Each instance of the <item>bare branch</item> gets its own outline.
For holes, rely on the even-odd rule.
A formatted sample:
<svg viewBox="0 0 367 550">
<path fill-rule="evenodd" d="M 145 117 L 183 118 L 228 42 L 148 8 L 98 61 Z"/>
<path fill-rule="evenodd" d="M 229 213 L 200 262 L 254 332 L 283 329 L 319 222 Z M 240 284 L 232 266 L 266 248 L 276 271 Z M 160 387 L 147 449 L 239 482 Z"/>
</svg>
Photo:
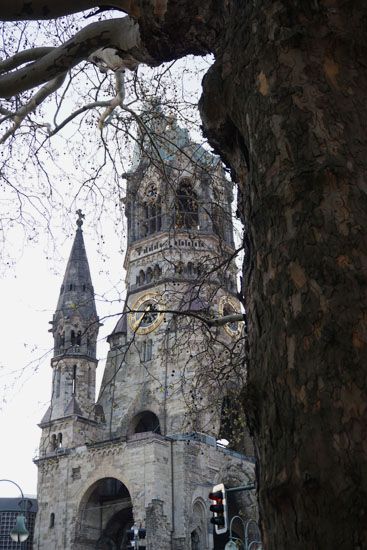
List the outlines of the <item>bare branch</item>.
<svg viewBox="0 0 367 550">
<path fill-rule="evenodd" d="M 78 116 L 88 110 L 100 107 L 107 107 L 111 104 L 111 100 L 107 100 L 105 101 L 98 101 L 87 104 L 80 108 L 75 111 L 68 116 L 49 133 L 49 137 L 53 136 L 57 133 L 66 125 Z"/>
<path fill-rule="evenodd" d="M 125 71 L 123 69 L 115 71 L 115 82 L 116 96 L 111 100 L 109 105 L 102 114 L 99 120 L 98 127 L 102 129 L 108 117 L 112 114 L 116 107 L 120 106 L 121 107 L 123 106 L 123 102 L 125 97 L 124 78 Z"/>
<path fill-rule="evenodd" d="M 4 60 L 0 61 L 0 73 L 8 72 L 19 66 L 36 60 L 41 58 L 54 49 L 53 47 L 35 47 L 30 49 L 18 52 L 14 55 Z"/>
<path fill-rule="evenodd" d="M 223 326 L 227 324 L 238 322 L 244 322 L 246 319 L 246 315 L 241 313 L 237 313 L 235 314 L 231 314 L 223 316 L 219 318 L 209 319 L 204 321 L 208 326 L 213 327 Z"/>
<path fill-rule="evenodd" d="M 66 73 L 64 73 L 44 85 L 31 99 L 27 104 L 23 106 L 12 116 L 14 123 L 2 137 L 0 140 L 1 144 L 5 142 L 19 127 L 22 122 L 26 116 L 35 110 L 46 98 L 57 90 L 63 83 L 65 79 Z"/>
<path fill-rule="evenodd" d="M 133 59 L 137 62 L 151 62 L 152 60 L 141 44 L 139 26 L 129 18 L 125 17 L 90 24 L 77 33 L 74 37 L 45 55 L 40 59 L 26 66 L 7 74 L 0 76 L 0 97 L 7 98 L 44 83 L 62 74 L 90 56 L 94 52 L 104 47 L 113 48 L 117 50 L 122 60 L 126 58 L 127 66 L 130 67 Z"/>
</svg>

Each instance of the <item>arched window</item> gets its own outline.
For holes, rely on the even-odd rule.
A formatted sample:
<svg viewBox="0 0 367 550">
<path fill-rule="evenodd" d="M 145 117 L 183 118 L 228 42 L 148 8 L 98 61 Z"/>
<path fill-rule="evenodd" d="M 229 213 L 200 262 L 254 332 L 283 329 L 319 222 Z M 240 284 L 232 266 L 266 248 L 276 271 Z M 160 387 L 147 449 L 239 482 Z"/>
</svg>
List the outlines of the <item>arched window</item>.
<svg viewBox="0 0 367 550">
<path fill-rule="evenodd" d="M 132 423 L 132 429 L 133 433 L 155 432 L 159 434 L 161 433 L 160 429 L 160 425 L 158 417 L 151 411 L 144 411 L 135 416 Z"/>
<path fill-rule="evenodd" d="M 225 238 L 224 237 L 224 228 L 225 212 L 224 212 L 222 207 L 217 204 L 213 204 L 212 207 L 212 220 L 213 230 L 216 235 L 221 239 Z"/>
<path fill-rule="evenodd" d="M 199 227 L 198 205 L 197 196 L 193 189 L 191 182 L 188 178 L 183 178 L 178 187 L 176 196 L 175 217 L 175 223 L 176 227 L 185 229 L 192 228 L 198 229 Z"/>
<path fill-rule="evenodd" d="M 153 234 L 161 230 L 161 200 L 158 196 L 155 200 L 148 198 L 144 201 L 141 209 L 142 215 L 141 232 L 140 236 L 143 237 Z"/>
<path fill-rule="evenodd" d="M 152 340 L 150 339 L 148 340 L 144 340 L 141 345 L 141 361 L 144 362 L 150 361 L 152 358 Z"/>
<path fill-rule="evenodd" d="M 146 272 L 146 282 L 148 283 L 152 281 L 153 279 L 153 271 L 151 267 L 148 267 L 147 271 Z"/>
<path fill-rule="evenodd" d="M 58 435 L 57 441 L 57 445 L 60 449 L 62 446 L 62 434 L 61 431 Z"/>
<path fill-rule="evenodd" d="M 75 331 L 73 330 L 71 330 L 70 337 L 70 341 L 72 346 L 74 346 L 76 342 Z"/>
<path fill-rule="evenodd" d="M 56 434 L 52 434 L 51 439 L 51 450 L 55 450 L 57 447 L 57 441 Z"/>
<path fill-rule="evenodd" d="M 146 361 L 150 361 L 152 358 L 152 341 L 150 338 L 147 342 L 146 349 Z"/>
<path fill-rule="evenodd" d="M 64 332 L 62 333 L 58 333 L 57 340 L 58 349 L 59 348 L 63 348 L 65 339 L 65 334 Z"/>
<path fill-rule="evenodd" d="M 200 535 L 198 529 L 195 530 L 191 532 L 191 550 L 202 550 L 201 540 L 200 539 Z"/>
<path fill-rule="evenodd" d="M 61 379 L 61 370 L 59 367 L 56 371 L 56 382 L 55 395 L 57 399 L 60 395 Z"/>
<path fill-rule="evenodd" d="M 180 275 L 181 274 L 183 273 L 184 269 L 184 263 L 182 261 L 178 261 L 175 263 L 174 270 L 175 268 L 175 273 Z"/>
<path fill-rule="evenodd" d="M 81 331 L 78 331 L 76 338 L 76 345 L 80 346 L 81 344 L 81 340 L 82 336 Z"/>
<path fill-rule="evenodd" d="M 92 383 L 91 374 L 91 368 L 89 365 L 88 369 L 87 384 L 87 397 L 90 398 L 91 396 L 91 381 Z"/>
<path fill-rule="evenodd" d="M 154 269 L 154 279 L 158 279 L 161 275 L 162 271 L 159 265 L 160 264 L 155 264 Z"/>
<path fill-rule="evenodd" d="M 76 396 L 76 388 L 77 370 L 77 365 L 73 365 L 72 385 L 72 395 Z"/>
<path fill-rule="evenodd" d="M 139 284 L 142 285 L 145 283 L 145 274 L 143 270 L 140 270 L 139 275 Z"/>
<path fill-rule="evenodd" d="M 192 262 L 188 262 L 187 267 L 187 272 L 189 276 L 192 276 L 194 272 L 194 266 Z"/>
<path fill-rule="evenodd" d="M 55 522 L 55 514 L 53 513 L 50 514 L 49 529 L 54 528 Z"/>
</svg>

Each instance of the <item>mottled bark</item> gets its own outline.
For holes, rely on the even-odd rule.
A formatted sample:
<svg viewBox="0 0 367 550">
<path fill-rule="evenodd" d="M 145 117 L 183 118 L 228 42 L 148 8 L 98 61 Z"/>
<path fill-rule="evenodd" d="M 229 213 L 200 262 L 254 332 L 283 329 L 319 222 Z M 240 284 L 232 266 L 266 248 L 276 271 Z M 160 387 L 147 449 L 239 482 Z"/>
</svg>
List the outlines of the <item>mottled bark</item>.
<svg viewBox="0 0 367 550">
<path fill-rule="evenodd" d="M 190 54 L 214 53 L 217 59 L 205 79 L 201 107 L 205 133 L 231 169 L 240 189 L 240 212 L 247 230 L 245 242 L 247 253 L 244 271 L 249 333 L 249 386 L 244 401 L 260 459 L 259 492 L 265 547 L 269 550 L 363 549 L 367 547 L 367 373 L 366 252 L 367 130 L 367 5 L 365 0 L 226 0 L 220 1 L 185 0 L 138 0 L 131 2 L 139 24 L 141 44 L 153 64 Z"/>
<path fill-rule="evenodd" d="M 208 137 L 231 166 L 244 196 L 242 216 L 249 232 L 250 254 L 246 271 L 246 294 L 249 328 L 249 386 L 245 402 L 260 457 L 260 503 L 266 549 L 361 549 L 367 547 L 367 421 L 366 364 L 367 336 L 366 285 L 367 97 L 367 7 L 364 1 L 297 2 L 265 0 L 261 2 L 228 2 L 226 41 L 221 42 L 216 61 L 205 80 L 202 110 Z"/>
</svg>

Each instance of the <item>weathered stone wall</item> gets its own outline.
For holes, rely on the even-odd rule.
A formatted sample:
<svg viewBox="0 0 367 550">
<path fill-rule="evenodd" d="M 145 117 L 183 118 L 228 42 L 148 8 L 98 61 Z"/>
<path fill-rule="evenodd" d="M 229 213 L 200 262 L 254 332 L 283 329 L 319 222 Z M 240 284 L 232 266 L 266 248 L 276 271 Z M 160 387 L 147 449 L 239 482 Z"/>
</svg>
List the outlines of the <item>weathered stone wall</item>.
<svg viewBox="0 0 367 550">
<path fill-rule="evenodd" d="M 128 488 L 131 498 L 135 522 L 146 526 L 148 547 L 152 550 L 190 549 L 190 529 L 202 521 L 207 530 L 205 537 L 205 549 L 209 548 L 210 533 L 208 493 L 214 483 L 236 473 L 238 483 L 254 477 L 254 464 L 226 451 L 198 441 L 177 441 L 149 433 L 135 435 L 126 441 L 82 446 L 70 450 L 68 454 L 39 461 L 39 507 L 35 535 L 35 546 L 36 550 L 62 549 L 79 550 L 92 547 L 92 541 L 83 541 L 83 513 L 88 495 L 96 482 L 106 477 L 117 478 Z M 196 522 L 194 515 L 194 506 L 199 500 L 205 504 L 205 517 Z M 103 523 L 95 533 L 94 544 L 110 517 L 105 514 Z M 55 516 L 54 528 L 49 525 L 52 512 Z"/>
</svg>

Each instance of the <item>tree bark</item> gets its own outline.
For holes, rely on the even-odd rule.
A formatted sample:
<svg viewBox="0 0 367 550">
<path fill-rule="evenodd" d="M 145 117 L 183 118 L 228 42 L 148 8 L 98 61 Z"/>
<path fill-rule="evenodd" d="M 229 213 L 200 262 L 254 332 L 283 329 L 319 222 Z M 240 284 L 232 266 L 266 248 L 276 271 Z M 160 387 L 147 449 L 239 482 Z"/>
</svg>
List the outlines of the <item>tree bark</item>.
<svg viewBox="0 0 367 550">
<path fill-rule="evenodd" d="M 367 424 L 366 363 L 367 337 L 366 280 L 367 102 L 367 7 L 364 1 L 325 0 L 318 2 L 304 2 L 264 0 L 260 2 L 227 2 L 226 32 L 217 49 L 217 60 L 205 79 L 201 108 L 206 132 L 213 145 L 231 167 L 242 194 L 242 214 L 249 246 L 245 272 L 249 339 L 249 384 L 244 403 L 254 435 L 260 461 L 259 492 L 264 541 L 266 549 L 361 549 L 367 547 Z"/>
<path fill-rule="evenodd" d="M 204 2 L 200 0 L 135 0 L 142 43 L 154 64 L 187 55 L 213 52 L 217 59 L 205 78 L 201 106 L 204 128 L 209 140 L 231 169 L 240 189 L 240 209 L 245 228 L 246 261 L 244 270 L 249 336 L 249 382 L 244 404 L 259 456 L 259 497 L 265 548 L 269 550 L 363 549 L 367 547 L 367 374 L 366 250 L 367 132 L 367 3 L 363 0 L 215 0 Z"/>
</svg>

